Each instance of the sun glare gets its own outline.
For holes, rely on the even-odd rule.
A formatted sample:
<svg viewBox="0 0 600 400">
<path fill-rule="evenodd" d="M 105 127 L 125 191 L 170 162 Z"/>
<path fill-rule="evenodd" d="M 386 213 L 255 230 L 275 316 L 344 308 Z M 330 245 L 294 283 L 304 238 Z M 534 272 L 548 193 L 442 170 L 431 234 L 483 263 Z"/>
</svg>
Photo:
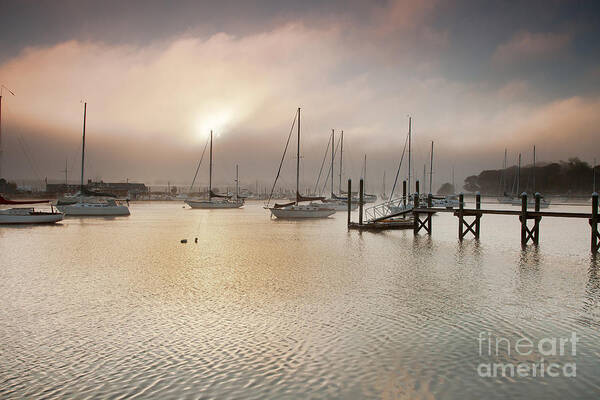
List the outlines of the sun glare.
<svg viewBox="0 0 600 400">
<path fill-rule="evenodd" d="M 204 140 L 209 136 L 211 129 L 214 135 L 221 136 L 226 130 L 231 122 L 232 113 L 228 110 L 219 110 L 198 117 L 195 124 L 196 136 L 199 140 Z"/>
</svg>

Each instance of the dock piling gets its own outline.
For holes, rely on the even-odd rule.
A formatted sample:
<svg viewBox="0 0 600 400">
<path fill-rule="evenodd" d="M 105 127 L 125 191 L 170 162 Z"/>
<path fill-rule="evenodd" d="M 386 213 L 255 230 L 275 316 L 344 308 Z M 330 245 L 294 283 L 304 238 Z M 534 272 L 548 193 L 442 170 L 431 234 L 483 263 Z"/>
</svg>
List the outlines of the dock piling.
<svg viewBox="0 0 600 400">
<path fill-rule="evenodd" d="M 361 177 L 359 184 L 359 225 L 363 225 L 363 215 L 364 195 L 364 181 Z M 348 196 L 351 196 L 351 193 L 349 193 Z"/>
<path fill-rule="evenodd" d="M 477 194 L 476 199 L 476 210 L 471 210 L 465 211 L 464 206 L 464 195 L 462 192 L 459 196 L 459 207 L 458 211 L 453 214 L 458 217 L 459 221 L 459 240 L 463 240 L 467 233 L 472 233 L 476 239 L 479 239 L 480 227 L 480 221 L 482 214 L 480 207 L 481 207 L 481 199 L 480 194 Z M 466 221 L 465 216 L 472 216 L 475 218 L 470 223 Z"/>
<path fill-rule="evenodd" d="M 524 191 L 521 195 L 521 214 L 519 218 L 521 225 L 521 245 L 524 246 L 527 244 L 528 239 L 527 234 L 528 230 L 527 223 L 527 195 Z"/>
<path fill-rule="evenodd" d="M 406 208 L 407 202 L 407 184 L 405 179 L 403 182 L 403 202 L 404 208 Z"/>
<path fill-rule="evenodd" d="M 351 196 L 352 190 L 352 186 L 351 179 L 348 179 L 347 204 L 347 225 L 350 226 L 351 222 L 352 194 Z"/>
<path fill-rule="evenodd" d="M 457 215 L 459 219 L 459 240 L 463 241 L 464 235 L 463 229 L 464 219 L 464 194 L 460 192 L 459 197 L 459 206 L 458 215 Z"/>
<path fill-rule="evenodd" d="M 528 202 L 526 193 L 524 192 L 521 196 L 521 212 L 519 218 L 521 225 L 521 243 L 524 247 L 530 240 L 535 245 L 539 245 L 539 230 L 540 222 L 542 217 L 539 215 L 541 202 L 541 195 L 538 193 L 535 194 L 535 207 L 533 215 L 527 211 Z M 533 227 L 529 228 L 527 222 L 530 219 L 534 221 Z"/>
<path fill-rule="evenodd" d="M 432 228 L 432 213 L 428 213 L 427 222 L 427 231 L 431 236 Z M 430 193 L 428 195 L 427 202 L 427 206 L 430 210 L 433 207 L 432 194 Z"/>
<path fill-rule="evenodd" d="M 414 210 L 418 209 L 419 205 L 419 197 L 417 192 L 413 196 L 413 232 L 415 235 L 419 233 L 420 227 L 419 213 L 415 211 Z M 418 181 L 416 181 L 416 187 L 418 191 Z"/>
<path fill-rule="evenodd" d="M 481 214 L 477 214 L 475 217 L 475 223 L 476 221 L 475 228 L 475 238 L 479 240 L 480 234 L 480 222 Z M 481 196 L 480 192 L 476 192 L 476 210 L 481 210 Z"/>
<path fill-rule="evenodd" d="M 591 228 L 591 250 L 592 254 L 596 255 L 600 248 L 600 235 L 598 229 L 598 215 L 599 197 L 597 192 L 592 193 L 592 212 L 591 217 L 589 221 Z"/>
</svg>

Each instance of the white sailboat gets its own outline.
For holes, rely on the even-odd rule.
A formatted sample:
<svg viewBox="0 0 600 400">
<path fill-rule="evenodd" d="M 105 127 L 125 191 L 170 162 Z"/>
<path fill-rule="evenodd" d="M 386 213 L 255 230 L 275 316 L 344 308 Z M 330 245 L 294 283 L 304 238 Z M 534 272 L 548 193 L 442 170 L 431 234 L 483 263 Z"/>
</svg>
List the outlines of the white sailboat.
<svg viewBox="0 0 600 400">
<path fill-rule="evenodd" d="M 217 194 L 212 191 L 212 177 L 213 155 L 213 133 L 211 129 L 210 136 L 210 149 L 209 172 L 209 184 L 208 199 L 189 199 L 185 200 L 185 203 L 194 209 L 224 209 L 239 208 L 244 205 L 244 199 L 239 197 L 238 189 L 236 189 L 236 195 L 233 199 L 227 195 L 221 195 Z M 238 170 L 236 165 L 236 187 L 238 187 L 238 175 L 237 177 Z"/>
<path fill-rule="evenodd" d="M 29 207 L 25 208 L 18 208 L 0 209 L 0 225 L 15 224 L 49 224 L 58 222 L 63 220 L 64 215 L 59 212 L 55 212 L 52 208 L 52 212 L 42 211 L 36 211 L 34 208 Z M 19 205 L 45 203 L 49 203 L 49 200 L 25 201 L 12 201 L 0 196 L 0 205 Z"/>
<path fill-rule="evenodd" d="M 322 205 L 313 203 L 307 204 L 299 204 L 302 202 L 324 200 L 324 197 L 305 197 L 300 195 L 299 188 L 300 158 L 300 115 L 301 109 L 297 109 L 297 152 L 296 175 L 296 198 L 294 202 L 283 204 L 275 204 L 271 207 L 265 206 L 271 213 L 272 216 L 281 219 L 307 219 L 326 218 L 332 215 L 336 212 L 334 208 L 324 204 Z M 285 150 L 280 166 L 280 171 L 285 155 Z M 279 176 L 278 172 L 273 189 Z"/>
<path fill-rule="evenodd" d="M 337 211 L 347 211 L 348 207 L 347 200 L 342 199 L 334 194 L 334 182 L 333 178 L 334 174 L 335 152 L 334 150 L 335 138 L 334 130 L 332 128 L 331 143 L 331 169 L 330 173 L 331 179 L 331 194 L 329 198 L 322 200 L 322 203 L 312 203 L 310 204 L 324 205 Z M 351 202 L 351 210 L 355 210 L 359 207 L 357 202 Z M 340 154 L 340 180 L 341 178 L 341 170 L 342 166 L 341 162 L 342 158 Z M 343 142 L 343 135 L 340 139 L 340 146 Z M 341 187 L 341 179 L 340 181 L 340 189 Z"/>
<path fill-rule="evenodd" d="M 119 203 L 114 199 L 103 200 L 108 194 L 100 194 L 88 191 L 84 187 L 85 144 L 87 103 L 84 103 L 84 117 L 83 124 L 82 147 L 81 177 L 80 186 L 80 190 L 77 202 L 65 204 L 59 200 L 56 207 L 67 216 L 125 216 L 130 215 L 129 207 Z M 93 200 L 97 196 L 97 201 Z"/>
<path fill-rule="evenodd" d="M 18 208 L 0 209 L 0 225 L 17 224 L 46 224 L 55 223 L 63 219 L 63 214 L 59 212 L 55 212 L 52 207 L 51 212 L 41 211 L 36 211 L 34 208 L 28 207 L 26 208 Z M 15 201 L 6 199 L 0 195 L 0 205 L 26 205 L 44 203 L 49 203 L 49 200 L 23 201 Z M 2 133 L 1 129 L 2 115 L 2 93 L 1 89 L 5 87 L 0 88 L 0 167 L 1 165 L 1 157 L 2 153 L 1 144 Z M 8 89 L 7 90 L 14 96 L 13 92 Z"/>
</svg>

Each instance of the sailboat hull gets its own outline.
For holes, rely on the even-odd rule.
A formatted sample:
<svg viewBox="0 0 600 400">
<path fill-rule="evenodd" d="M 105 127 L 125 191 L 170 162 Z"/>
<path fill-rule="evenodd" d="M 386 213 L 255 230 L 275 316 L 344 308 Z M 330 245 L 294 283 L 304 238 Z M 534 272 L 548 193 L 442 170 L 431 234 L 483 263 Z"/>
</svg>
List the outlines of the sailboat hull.
<svg viewBox="0 0 600 400">
<path fill-rule="evenodd" d="M 60 221 L 64 218 L 63 213 L 37 212 L 32 209 L 9 209 L 9 210 L 0 210 L 0 225 L 17 224 L 52 224 Z"/>
<path fill-rule="evenodd" d="M 243 207 L 244 203 L 240 201 L 239 202 L 233 201 L 222 201 L 200 200 L 187 200 L 184 202 L 193 209 L 231 209 Z"/>
<path fill-rule="evenodd" d="M 67 216 L 126 216 L 130 215 L 129 207 L 121 205 L 108 205 L 101 203 L 77 203 L 71 205 L 57 206 L 57 208 Z"/>
<path fill-rule="evenodd" d="M 298 205 L 300 206 L 293 205 L 293 206 L 278 208 L 269 208 L 273 217 L 280 219 L 313 219 L 326 218 L 336 213 L 336 210 L 332 208 L 314 205 Z"/>
</svg>

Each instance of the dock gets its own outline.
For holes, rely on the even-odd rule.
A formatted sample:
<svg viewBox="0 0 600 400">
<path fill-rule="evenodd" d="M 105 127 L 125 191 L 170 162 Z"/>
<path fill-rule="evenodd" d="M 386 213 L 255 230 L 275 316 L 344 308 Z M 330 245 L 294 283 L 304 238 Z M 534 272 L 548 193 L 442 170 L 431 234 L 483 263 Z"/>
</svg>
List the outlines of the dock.
<svg viewBox="0 0 600 400">
<path fill-rule="evenodd" d="M 600 221 L 598 214 L 599 202 L 599 193 L 592 193 L 592 205 L 590 213 L 561 212 L 553 211 L 541 211 L 541 194 L 536 192 L 534 210 L 528 210 L 528 200 L 526 192 L 521 195 L 521 210 L 487 209 L 481 209 L 481 196 L 478 192 L 475 197 L 475 208 L 465 208 L 464 195 L 460 193 L 457 209 L 451 208 L 433 207 L 433 194 L 428 194 L 426 203 L 421 202 L 419 191 L 419 181 L 415 182 L 417 191 L 412 198 L 412 207 L 407 207 L 406 181 L 404 184 L 403 197 L 393 205 L 403 204 L 404 208 L 394 207 L 386 207 L 386 203 L 372 207 L 369 218 L 363 218 L 364 196 L 364 182 L 361 178 L 359 192 L 359 222 L 353 222 L 351 218 L 351 199 L 348 195 L 348 214 L 347 225 L 348 229 L 379 231 L 391 229 L 412 229 L 415 235 L 423 231 L 431 236 L 433 228 L 433 215 L 437 213 L 451 213 L 458 218 L 458 239 L 462 241 L 466 236 L 471 235 L 479 241 L 481 230 L 481 220 L 484 215 L 501 215 L 518 217 L 521 227 L 521 245 L 525 246 L 529 244 L 538 245 L 540 240 L 541 222 L 543 218 L 568 218 L 587 219 L 591 230 L 590 251 L 595 255 L 600 251 L 600 234 L 597 226 Z M 348 179 L 348 193 L 352 193 L 352 181 Z"/>
</svg>

